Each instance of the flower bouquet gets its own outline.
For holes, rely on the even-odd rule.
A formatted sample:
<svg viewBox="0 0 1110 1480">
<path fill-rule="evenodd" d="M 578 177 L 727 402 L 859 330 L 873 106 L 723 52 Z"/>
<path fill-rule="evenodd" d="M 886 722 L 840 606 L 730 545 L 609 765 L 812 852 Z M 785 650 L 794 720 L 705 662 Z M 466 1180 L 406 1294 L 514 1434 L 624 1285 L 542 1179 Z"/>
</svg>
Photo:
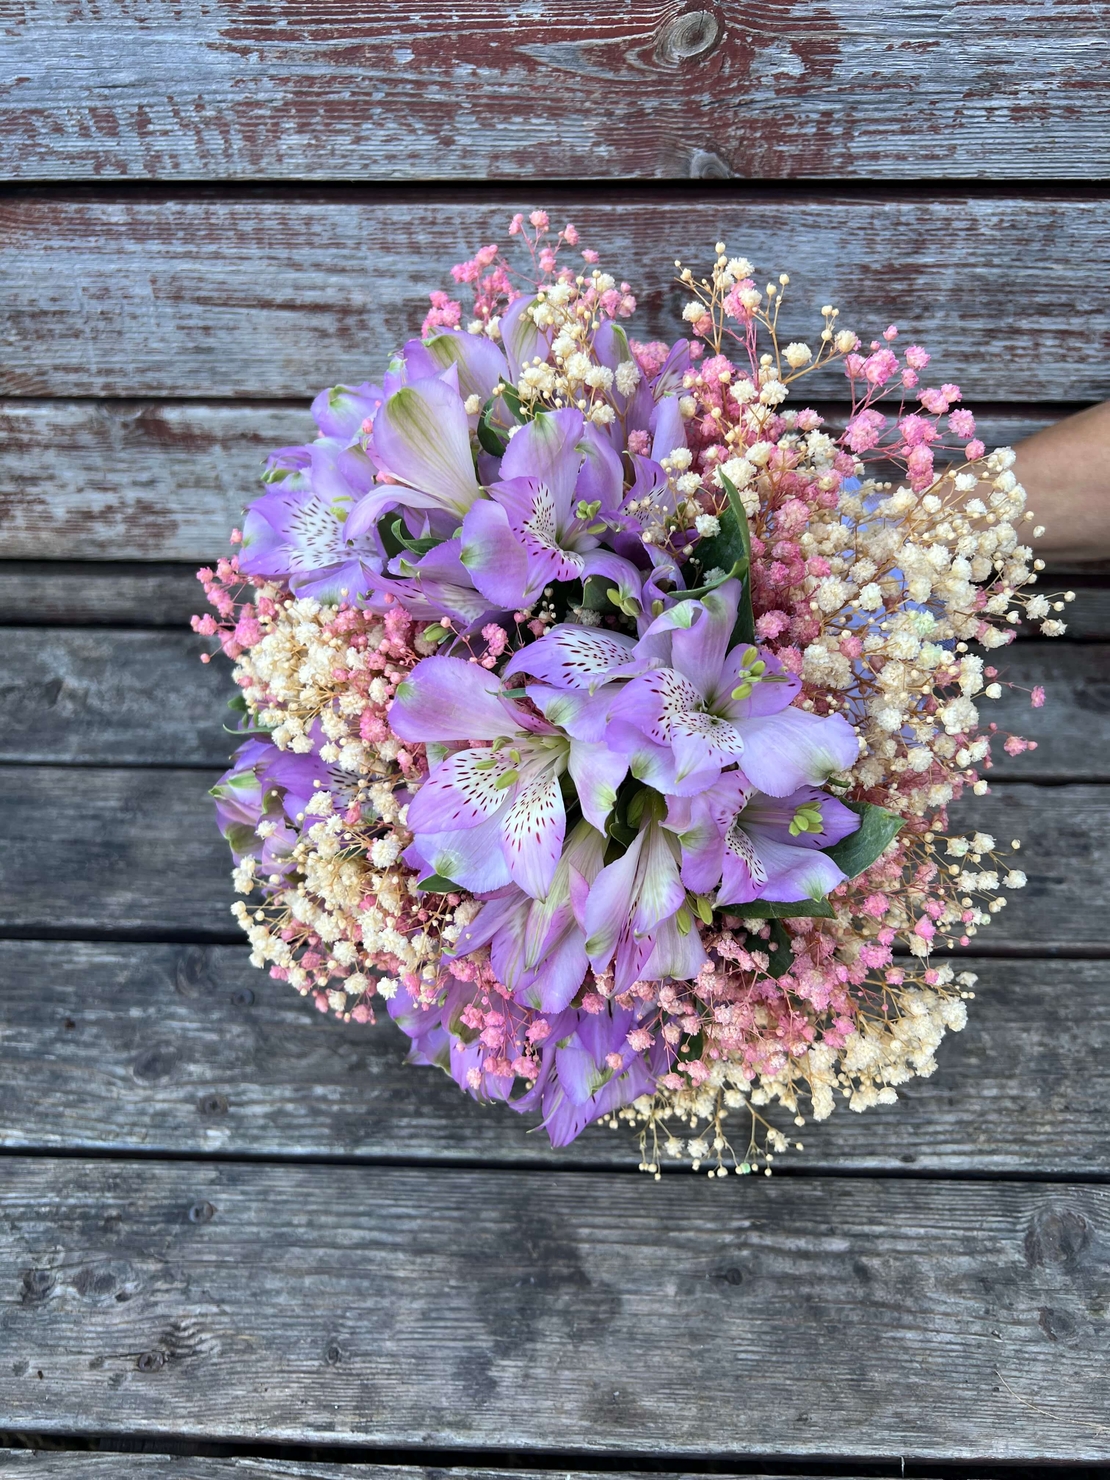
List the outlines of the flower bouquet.
<svg viewBox="0 0 1110 1480">
<path fill-rule="evenodd" d="M 941 1037 L 963 1026 L 975 978 L 936 955 L 971 938 L 1025 881 L 988 834 L 951 835 L 946 810 L 966 789 L 984 794 L 992 740 L 1016 754 L 1031 743 L 980 725 L 977 700 L 1000 697 L 997 675 L 981 654 L 1009 643 L 1023 610 L 1054 636 L 1063 602 L 1021 594 L 1040 566 L 1019 533 L 1025 499 L 1006 449 L 987 454 L 956 385 L 920 386 L 930 356 L 889 329 L 865 346 L 826 305 L 812 345 L 779 334 L 787 275 L 759 289 L 750 263 L 719 244 L 707 276 L 675 264 L 689 339 L 640 343 L 625 330 L 637 301 L 588 248 L 538 210 L 508 226 L 524 249 L 519 273 L 494 244 L 452 269 L 472 308 L 436 290 L 420 336 L 405 344 L 378 382 L 327 389 L 312 403 L 318 438 L 271 454 L 231 558 L 199 573 L 216 614 L 193 619 L 234 662 L 242 746 L 214 791 L 254 962 L 343 1020 L 367 1024 L 383 1008 L 411 1041 L 411 1062 L 445 1069 L 470 1096 L 538 1116 L 556 1146 L 598 1121 L 637 1127 L 644 1169 L 657 1174 L 664 1153 L 720 1175 L 764 1169 L 791 1143 L 784 1125 L 895 1100 L 898 1084 L 933 1072 Z M 852 412 L 836 432 L 813 409 L 787 409 L 798 381 L 837 363 L 845 374 Z M 745 1130 L 734 1151 L 727 1117 L 738 1110 Z"/>
</svg>

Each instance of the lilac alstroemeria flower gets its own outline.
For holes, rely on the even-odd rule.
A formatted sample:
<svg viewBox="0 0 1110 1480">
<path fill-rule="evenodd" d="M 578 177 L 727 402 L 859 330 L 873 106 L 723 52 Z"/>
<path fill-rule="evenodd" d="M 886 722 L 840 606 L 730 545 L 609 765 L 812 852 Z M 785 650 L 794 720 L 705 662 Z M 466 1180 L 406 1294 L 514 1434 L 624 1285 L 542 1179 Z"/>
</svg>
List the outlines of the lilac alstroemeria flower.
<svg viewBox="0 0 1110 1480">
<path fill-rule="evenodd" d="M 390 575 L 373 576 L 368 584 L 375 593 L 393 595 L 412 616 L 419 620 L 441 620 L 448 616 L 461 634 L 481 627 L 499 613 L 499 609 L 473 587 L 469 575 L 459 558 L 460 540 L 445 540 L 418 559 L 407 554 L 396 557 L 389 564 Z"/>
<path fill-rule="evenodd" d="M 347 525 L 351 508 L 371 487 L 375 469 L 359 447 L 346 447 L 334 439 L 322 439 L 304 448 L 284 449 L 280 463 L 272 465 L 286 475 L 251 505 L 245 516 L 239 565 L 247 575 L 286 580 L 296 595 L 313 597 L 325 603 L 337 603 L 345 593 L 354 599 L 366 591 L 369 575 L 382 569 L 384 554 L 375 530 L 353 538 Z"/>
<path fill-rule="evenodd" d="M 714 895 L 717 907 L 743 904 L 758 899 L 783 902 L 821 899 L 847 877 L 824 851 L 859 828 L 859 818 L 853 811 L 827 793 L 813 787 L 802 787 L 786 798 L 773 798 L 757 792 L 741 773 L 731 770 L 697 796 L 669 797 L 665 826 L 676 835 L 681 851 L 681 878 L 687 889 L 698 895 Z"/>
<path fill-rule="evenodd" d="M 515 882 L 527 895 L 540 900 L 549 894 L 563 844 L 566 819 L 559 777 L 569 770 L 584 817 L 602 832 L 628 765 L 624 758 L 600 745 L 577 741 L 500 693 L 500 680 L 477 665 L 447 656 L 422 659 L 399 686 L 388 717 L 392 730 L 401 739 L 450 745 L 485 739 L 494 744 L 454 750 L 433 768 L 409 808 L 407 825 L 415 836 L 407 858 L 475 893 L 485 893 Z"/>
<path fill-rule="evenodd" d="M 519 1003 L 549 1013 L 566 1009 L 582 984 L 589 964 L 585 949 L 584 910 L 589 888 L 602 868 L 606 841 L 598 830 L 582 820 L 568 837 L 546 897 L 534 900 L 513 884 L 493 897 L 460 936 L 454 952 L 461 956 L 489 943 L 491 964 L 498 980 L 510 989 Z"/>
<path fill-rule="evenodd" d="M 250 855 L 258 858 L 262 875 L 285 874 L 293 867 L 291 855 L 299 835 L 294 826 L 314 794 L 314 783 L 324 786 L 330 783 L 329 769 L 315 752 L 304 754 L 281 750 L 268 739 L 251 739 L 237 749 L 231 766 L 209 792 L 215 798 L 218 825 L 237 862 Z M 273 825 L 265 839 L 258 834 L 258 826 L 264 819 Z M 345 789 L 350 789 L 353 778 L 347 776 Z"/>
<path fill-rule="evenodd" d="M 571 1143 L 587 1125 L 654 1091 L 657 1077 L 668 1068 L 667 1047 L 660 1036 L 646 1055 L 630 1048 L 627 1035 L 652 1008 L 640 1003 L 626 1009 L 611 1001 L 600 1013 L 592 1014 L 579 1010 L 561 1016 L 540 1050 L 545 1071 L 528 1096 L 511 1104 L 518 1110 L 527 1110 L 538 1101 L 543 1109 L 543 1124 L 554 1147 Z"/>
<path fill-rule="evenodd" d="M 445 516 L 448 525 L 458 520 L 480 495 L 471 446 L 469 418 L 458 389 L 458 374 L 453 366 L 446 372 L 407 383 L 388 397 L 377 413 L 367 451 L 386 479 L 365 495 L 351 515 L 348 534 L 358 537 L 370 531 L 385 510 L 398 504 L 408 509 L 422 509 Z"/>
<path fill-rule="evenodd" d="M 855 730 L 840 716 L 819 717 L 789 706 L 801 685 L 770 653 L 741 645 L 730 648 L 741 584 L 732 579 L 699 600 L 684 599 L 653 621 L 636 647 L 636 653 L 653 661 L 652 669 L 626 685 L 611 703 L 609 735 L 614 744 L 628 746 L 627 728 L 674 754 L 674 783 L 661 788 L 678 795 L 697 793 L 729 765 L 738 764 L 755 787 L 773 796 L 787 796 L 802 785 L 823 783 L 829 775 L 849 767 L 859 754 Z"/>
<path fill-rule="evenodd" d="M 472 503 L 463 520 L 461 558 L 477 588 L 503 610 L 531 606 L 549 583 L 586 580 L 590 575 L 605 575 L 615 582 L 623 600 L 639 599 L 640 577 L 634 564 L 601 547 L 599 537 L 607 527 L 597 516 L 604 508 L 615 509 L 620 498 L 620 462 L 611 465 L 600 445 L 588 433 L 582 414 L 574 408 L 541 413 L 514 435 L 501 459 L 499 479 L 489 484 L 489 498 Z"/>
<path fill-rule="evenodd" d="M 694 978 L 707 959 L 700 937 L 686 908 L 686 888 L 680 877 L 678 844 L 673 834 L 665 829 L 655 811 L 661 799 L 643 791 L 645 815 L 639 831 L 623 855 L 602 869 L 590 890 L 585 909 L 586 952 L 596 973 L 613 967 L 615 992 L 622 993 L 637 979 Z"/>
<path fill-rule="evenodd" d="M 384 396 L 382 387 L 365 382 L 353 387 L 338 385 L 321 391 L 312 402 L 311 413 L 323 437 L 334 439 L 349 446 L 360 433 L 363 423 L 375 413 Z"/>
</svg>

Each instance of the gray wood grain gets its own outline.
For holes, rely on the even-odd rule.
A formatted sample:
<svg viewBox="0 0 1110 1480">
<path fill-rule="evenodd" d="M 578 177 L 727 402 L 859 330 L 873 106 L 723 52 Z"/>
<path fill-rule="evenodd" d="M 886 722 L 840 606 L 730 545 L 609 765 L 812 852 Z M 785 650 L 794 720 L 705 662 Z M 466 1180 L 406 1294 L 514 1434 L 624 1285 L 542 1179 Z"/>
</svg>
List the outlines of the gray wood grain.
<svg viewBox="0 0 1110 1480">
<path fill-rule="evenodd" d="M 502 25 L 476 0 L 444 10 L 432 2 L 355 7 L 318 4 L 279 14 L 232 3 L 147 6 L 139 23 L 125 0 L 58 7 L 34 0 L 15 11 L 7 27 L 0 160 L 6 178 L 428 179 L 674 177 L 736 175 L 767 178 L 1104 178 L 1110 161 L 1106 39 L 1098 8 L 1075 1 L 960 7 L 956 26 L 947 11 L 920 0 L 894 7 L 833 0 L 799 19 L 789 6 L 754 14 L 735 4 L 682 11 L 654 0 L 569 7 L 546 0 Z"/>
<path fill-rule="evenodd" d="M 55 1452 L 43 1450 L 1 1450 L 0 1455 L 0 1475 L 32 1476 L 47 1480 L 97 1480 L 101 1477 L 165 1477 L 169 1480 L 342 1480 L 346 1477 L 360 1477 L 364 1480 L 426 1480 L 428 1471 L 413 1467 L 329 1464 L 310 1461 L 290 1461 L 243 1458 L 220 1459 L 170 1454 Z M 538 1477 L 513 1472 L 450 1469 L 435 1472 L 450 1480 L 542 1480 Z"/>
<path fill-rule="evenodd" d="M 7 558 L 96 560 L 147 559 L 211 562 L 230 551 L 228 536 L 247 503 L 262 490 L 259 477 L 264 459 L 273 448 L 309 439 L 316 434 L 307 406 L 157 404 L 148 402 L 18 401 L 0 402 L 0 547 Z"/>
<path fill-rule="evenodd" d="M 207 666 L 198 660 L 214 646 L 210 640 L 178 632 L 16 627 L 6 631 L 0 677 L 0 761 L 224 767 L 238 740 L 224 727 L 233 721 L 224 704 L 235 692 L 230 665 L 219 653 Z M 982 718 L 1037 742 L 1037 751 L 1007 757 L 999 740 L 994 777 L 1063 781 L 1107 781 L 1110 774 L 1110 646 L 1041 640 L 1018 644 L 994 658 L 1006 687 L 1002 701 L 980 701 Z M 1050 699 L 1040 711 L 1030 707 L 1030 689 L 1044 685 Z"/>
<path fill-rule="evenodd" d="M 0 809 L 7 825 L 0 843 L 0 931 L 32 936 L 59 934 L 115 938 L 226 940 L 236 929 L 228 913 L 232 900 L 227 849 L 216 831 L 207 790 L 218 773 L 200 770 L 0 765 Z M 993 833 L 1001 841 L 1024 839 L 1021 866 L 1029 876 L 1029 888 L 1013 895 L 1004 919 L 983 935 L 991 950 L 1051 954 L 1064 949 L 1097 954 L 1110 950 L 1102 921 L 1107 895 L 1107 853 L 1110 836 L 1110 787 L 1082 784 L 1061 786 L 998 782 L 992 795 L 962 803 L 954 825 Z"/>
<path fill-rule="evenodd" d="M 8 559 L 191 561 L 209 563 L 231 550 L 227 537 L 248 503 L 263 490 L 258 478 L 265 455 L 274 448 L 310 439 L 316 434 L 306 403 L 285 405 L 16 400 L 0 401 L 0 550 Z M 1055 420 L 1061 407 L 1010 409 L 989 408 L 979 418 L 979 434 L 989 446 L 1010 445 Z M 820 404 L 833 425 L 843 425 L 843 405 Z M 359 374 L 373 376 L 381 369 L 367 357 Z M 333 377 L 335 366 L 321 367 L 325 377 Z"/>
<path fill-rule="evenodd" d="M 419 328 L 429 289 L 441 286 L 466 245 L 503 240 L 510 212 L 531 202 L 510 197 L 435 204 L 386 191 L 370 196 L 325 191 L 232 198 L 189 193 L 171 198 L 11 195 L 0 204 L 0 279 L 4 284 L 0 394 L 11 396 L 307 398 L 322 386 L 379 374 L 388 352 Z M 1098 199 L 997 197 L 947 198 L 747 194 L 738 187 L 702 200 L 615 191 L 606 199 L 563 193 L 558 206 L 642 296 L 638 333 L 677 333 L 682 298 L 668 283 L 675 257 L 700 263 L 718 236 L 759 263 L 759 272 L 791 272 L 791 296 L 781 321 L 786 334 L 812 334 L 819 306 L 832 301 L 868 339 L 897 315 L 907 338 L 927 341 L 937 379 L 958 380 L 970 400 L 1098 400 L 1110 394 L 1110 285 L 1101 267 L 1110 255 L 1110 205 Z M 810 395 L 841 395 L 843 374 L 813 376 Z M 1037 324 L 1037 353 L 1029 353 L 1029 323 Z M 1060 270 L 1046 271 L 1045 242 Z"/>
<path fill-rule="evenodd" d="M 145 1433 L 184 1430 L 199 1437 L 616 1453 L 894 1457 L 1009 1460 L 1110 1459 L 1110 1435 L 1096 1425 L 1110 1398 L 1106 1304 L 1110 1191 L 1066 1184 L 849 1180 L 642 1178 L 637 1175 L 280 1166 L 14 1160 L 0 1162 L 0 1323 L 9 1371 L 6 1406 L 12 1429 Z"/>
<path fill-rule="evenodd" d="M 0 844 L 0 929 L 19 934 L 80 935 L 229 938 L 238 932 L 229 912 L 233 897 L 228 869 L 229 853 L 214 825 L 211 798 L 206 794 L 219 772 L 169 769 L 85 769 L 61 766 L 0 766 L 0 807 L 6 820 Z"/>
<path fill-rule="evenodd" d="M 385 1016 L 376 1026 L 339 1023 L 250 965 L 244 948 L 53 942 L 0 942 L 0 1147 L 12 1151 L 268 1156 L 633 1169 L 640 1158 L 631 1132 L 592 1127 L 570 1147 L 554 1151 L 531 1117 L 473 1103 L 441 1072 L 404 1064 L 406 1041 Z M 1110 1174 L 1110 1096 L 1104 1044 L 1110 1039 L 1110 964 L 1086 961 L 972 961 L 965 963 L 980 975 L 966 1030 L 944 1040 L 936 1074 L 901 1089 L 899 1104 L 858 1115 L 841 1106 L 828 1121 L 797 1131 L 805 1149 L 782 1159 L 790 1172 L 981 1173 L 1086 1177 Z M 738 1150 L 746 1144 L 746 1116 L 730 1116 Z"/>
<path fill-rule="evenodd" d="M 203 593 L 197 581 L 195 564 L 142 563 L 107 561 L 0 560 L 0 626 L 115 626 L 148 628 L 187 627 Z"/>
<path fill-rule="evenodd" d="M 0 667 L 0 760 L 136 764 L 224 766 L 238 740 L 223 727 L 234 722 L 225 702 L 237 691 L 231 679 L 231 666 L 221 655 L 206 665 L 199 658 L 212 651 L 213 641 L 189 633 L 87 629 L 11 628 L 4 633 L 5 656 Z M 198 584 L 196 610 L 204 610 L 203 593 Z"/>
</svg>

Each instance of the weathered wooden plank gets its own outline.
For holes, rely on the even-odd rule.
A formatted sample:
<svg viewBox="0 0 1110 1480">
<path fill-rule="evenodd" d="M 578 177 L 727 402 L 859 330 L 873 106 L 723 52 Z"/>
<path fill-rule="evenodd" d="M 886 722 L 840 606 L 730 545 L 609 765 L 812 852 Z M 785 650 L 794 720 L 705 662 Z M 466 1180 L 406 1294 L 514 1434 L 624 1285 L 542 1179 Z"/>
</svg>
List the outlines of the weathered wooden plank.
<svg viewBox="0 0 1110 1480">
<path fill-rule="evenodd" d="M 184 632 L 16 628 L 8 630 L 0 679 L 0 761 L 224 766 L 237 741 L 226 729 L 224 703 L 234 693 L 229 664 L 220 655 L 208 666 L 198 660 L 213 644 Z M 1110 646 L 1043 641 L 1023 643 L 995 657 L 1003 680 L 1013 684 L 996 703 L 980 702 L 983 717 L 1038 742 L 1038 750 L 1011 759 L 998 744 L 995 776 L 1067 781 L 1110 780 Z M 1040 711 L 1030 707 L 1030 689 L 1038 684 L 1046 686 L 1051 700 Z"/>
<path fill-rule="evenodd" d="M 1000 654 L 992 654 L 1001 682 L 1010 684 L 999 701 L 978 701 L 982 720 L 997 722 L 1000 731 L 1016 733 L 1037 742 L 1037 749 L 1012 758 L 1006 754 L 1001 743 L 995 742 L 993 778 L 1036 778 L 1040 780 L 1110 780 L 1110 647 L 1093 643 L 1065 643 L 1057 639 L 1022 642 Z M 1044 708 L 1031 708 L 1031 688 L 1040 685 L 1047 691 Z"/>
<path fill-rule="evenodd" d="M 1076 1 L 961 5 L 955 17 L 927 0 L 891 7 L 837 0 L 800 15 L 790 3 L 765 6 L 756 17 L 735 3 L 697 9 L 641 0 L 617 8 L 552 0 L 495 18 L 476 0 L 445 10 L 433 3 L 245 8 L 232 2 L 148 5 L 139 16 L 122 0 L 57 7 L 35 0 L 7 20 L 0 163 L 7 178 L 145 177 L 158 179 L 577 178 L 716 176 L 862 178 L 1105 178 L 1110 160 L 1106 38 L 1097 8 Z"/>
<path fill-rule="evenodd" d="M 261 461 L 272 448 L 312 438 L 315 430 L 305 406 L 10 400 L 0 403 L 0 512 L 4 555 L 11 559 L 148 560 L 210 562 L 229 551 L 228 536 L 247 503 L 260 492 Z M 1060 408 L 1027 408 L 1014 411 L 990 409 L 979 420 L 980 434 L 989 445 L 1010 445 L 1053 421 Z M 834 419 L 841 407 L 823 405 L 822 410 Z"/>
<path fill-rule="evenodd" d="M 0 766 L 0 803 L 6 823 L 0 845 L 0 929 L 19 934 L 152 935 L 156 938 L 198 935 L 224 939 L 237 933 L 228 911 L 232 901 L 226 845 L 214 827 L 211 800 L 206 794 L 218 771 L 158 769 L 103 770 L 66 767 Z"/>
<path fill-rule="evenodd" d="M 0 812 L 6 823 L 0 846 L 0 931 L 27 936 L 93 933 L 93 937 L 222 940 L 235 930 L 230 920 L 229 855 L 215 828 L 207 791 L 217 771 L 0 765 Z M 991 832 L 1003 843 L 1015 837 L 1025 840 L 1021 864 L 1030 879 L 1028 888 L 1012 897 L 1005 919 L 983 936 L 992 954 L 1001 949 L 1047 955 L 1062 949 L 1101 954 L 1108 950 L 1100 913 L 1107 896 L 1107 852 L 1110 835 L 1110 787 L 1095 785 L 1044 786 L 999 782 L 990 796 L 961 803 L 955 825 Z"/>
<path fill-rule="evenodd" d="M 5 285 L 0 394 L 23 396 L 307 397 L 322 385 L 378 373 L 388 352 L 419 327 L 429 290 L 447 281 L 448 267 L 476 243 L 503 239 L 510 211 L 531 203 L 489 192 L 478 203 L 334 190 L 239 199 L 201 194 L 163 198 L 13 194 L 0 205 L 0 279 Z M 1096 198 L 957 198 L 773 195 L 734 187 L 705 199 L 617 192 L 602 200 L 573 191 L 544 191 L 641 295 L 640 333 L 678 333 L 682 298 L 668 283 L 674 258 L 703 262 L 717 237 L 758 262 L 760 271 L 787 269 L 794 280 L 782 323 L 787 334 L 812 333 L 818 307 L 831 300 L 868 336 L 897 316 L 908 335 L 928 341 L 937 375 L 960 381 L 971 400 L 1099 400 L 1110 394 L 1110 284 L 1100 266 L 1110 255 L 1110 203 Z M 811 395 L 840 395 L 844 377 L 815 375 Z M 1037 355 L 1028 353 L 1028 323 L 1037 324 Z"/>
<path fill-rule="evenodd" d="M 209 561 L 229 551 L 228 534 L 240 522 L 244 506 L 262 490 L 259 480 L 263 460 L 273 448 L 312 438 L 315 432 L 306 406 L 152 404 L 148 402 L 8 401 L 0 404 L 0 509 L 4 555 L 10 559 L 33 559 Z"/>
<path fill-rule="evenodd" d="M 83 629 L 15 628 L 5 632 L 5 657 L 0 672 L 0 760 L 134 764 L 223 766 L 238 740 L 223 727 L 233 719 L 224 706 L 235 692 L 230 665 L 221 658 L 205 666 L 199 659 L 214 643 L 190 633 Z M 198 609 L 203 609 L 203 593 L 197 585 Z"/>
<path fill-rule="evenodd" d="M 111 561 L 51 561 L 13 560 L 0 562 L 0 626 L 61 626 L 186 627 L 203 595 L 197 582 L 195 565 L 154 562 L 140 564 Z"/>
<path fill-rule="evenodd" d="M 162 1476 L 170 1480 L 429 1480 L 430 1475 L 447 1480 L 547 1480 L 550 1472 L 452 1467 L 423 1468 L 364 1464 L 330 1464 L 307 1460 L 268 1460 L 252 1458 L 213 1459 L 186 1455 L 76 1452 L 52 1452 L 45 1450 L 0 1450 L 0 1475 L 24 1476 L 31 1474 L 44 1480 L 82 1480 L 94 1477 Z M 558 1473 L 566 1480 L 600 1480 L 600 1474 L 619 1480 L 648 1480 L 645 1474 L 632 1470 L 609 1470 L 598 1472 L 561 1468 Z M 773 1480 L 747 1472 L 748 1480 Z M 672 1480 L 692 1480 L 678 1471 Z"/>
<path fill-rule="evenodd" d="M 411 1162 L 633 1168 L 640 1158 L 633 1133 L 593 1127 L 571 1146 L 554 1151 L 532 1117 L 473 1103 L 444 1074 L 404 1064 L 405 1041 L 386 1018 L 376 1026 L 342 1025 L 250 965 L 245 948 L 0 941 L 0 996 L 4 1003 L 0 1053 L 0 1146 L 9 1150 L 359 1158 Z M 859 1115 L 840 1107 L 827 1122 L 800 1131 L 805 1150 L 785 1159 L 788 1171 L 979 1173 L 1088 1177 L 1110 1173 L 1110 1081 L 1104 1048 L 1110 1028 L 1110 966 L 1103 962 L 973 960 L 966 964 L 980 975 L 966 1030 L 945 1040 L 934 1077 L 905 1086 L 898 1104 Z M 730 1117 L 739 1151 L 748 1143 L 745 1112 Z"/>
<path fill-rule="evenodd" d="M 0 1475 L 40 1477 L 44 1480 L 92 1480 L 96 1477 L 164 1477 L 168 1480 L 340 1480 L 356 1478 L 363 1480 L 425 1480 L 428 1471 L 412 1467 L 332 1464 L 315 1462 L 233 1458 L 220 1459 L 169 1454 L 144 1454 L 101 1452 L 54 1452 L 43 1450 L 1 1450 L 0 1455 Z M 454 1469 L 435 1472 L 446 1480 L 539 1480 L 540 1476 L 512 1472 Z"/>
<path fill-rule="evenodd" d="M 185 1432 L 204 1437 L 610 1453 L 822 1456 L 1106 1460 L 1110 1437 L 1097 1422 L 1110 1397 L 1105 1310 L 1110 1191 L 1054 1184 L 811 1179 L 728 1181 L 601 1174 L 279 1166 L 10 1160 L 0 1163 L 0 1251 L 8 1275 L 0 1299 L 10 1426 L 46 1432 Z"/>
<path fill-rule="evenodd" d="M 0 1475 L 34 1476 L 49 1480 L 83 1480 L 87 1477 L 165 1477 L 169 1480 L 429 1480 L 430 1475 L 443 1480 L 547 1480 L 550 1472 L 452 1467 L 424 1468 L 365 1464 L 331 1464 L 307 1460 L 268 1460 L 252 1458 L 218 1459 L 159 1453 L 62 1452 L 42 1450 L 0 1450 Z M 619 1480 L 648 1480 L 645 1473 L 632 1470 L 609 1470 L 598 1472 L 560 1468 L 562 1480 L 600 1480 L 601 1475 Z M 745 1471 L 747 1480 L 774 1480 Z M 671 1480 L 692 1480 L 691 1476 L 676 1472 Z"/>
</svg>

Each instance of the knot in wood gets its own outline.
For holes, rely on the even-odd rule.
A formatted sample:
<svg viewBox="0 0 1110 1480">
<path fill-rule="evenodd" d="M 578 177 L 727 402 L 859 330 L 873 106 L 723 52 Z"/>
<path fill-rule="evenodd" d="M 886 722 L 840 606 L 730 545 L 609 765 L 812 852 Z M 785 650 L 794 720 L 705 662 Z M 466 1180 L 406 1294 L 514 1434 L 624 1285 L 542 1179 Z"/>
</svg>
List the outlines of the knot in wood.
<svg viewBox="0 0 1110 1480">
<path fill-rule="evenodd" d="M 1073 1266 L 1088 1248 L 1091 1241 L 1091 1227 L 1087 1219 L 1077 1210 L 1050 1204 L 1034 1213 L 1025 1237 L 1024 1246 L 1027 1263 L 1032 1267 L 1042 1267 L 1050 1265 Z"/>
<path fill-rule="evenodd" d="M 153 1349 L 140 1354 L 137 1360 L 137 1369 L 143 1372 L 155 1372 L 161 1369 L 166 1364 L 166 1356 L 161 1350 Z"/>
<path fill-rule="evenodd" d="M 46 1300 L 55 1287 L 56 1277 L 51 1271 L 34 1268 L 23 1271 L 22 1279 L 21 1304 L 26 1305 L 38 1304 Z"/>
<path fill-rule="evenodd" d="M 713 152 L 702 149 L 696 149 L 691 156 L 688 177 L 698 179 L 728 179 L 734 177 L 733 172 L 721 157 Z"/>
<path fill-rule="evenodd" d="M 704 59 L 713 51 L 720 37 L 720 26 L 714 15 L 708 11 L 698 10 L 684 13 L 667 22 L 661 29 L 654 52 L 656 62 L 665 65 L 677 65 L 688 61 Z"/>
<path fill-rule="evenodd" d="M 144 1050 L 137 1056 L 132 1065 L 132 1075 L 141 1082 L 153 1083 L 167 1079 L 172 1075 L 178 1064 L 180 1056 L 178 1050 L 171 1045 L 157 1044 Z"/>
</svg>

